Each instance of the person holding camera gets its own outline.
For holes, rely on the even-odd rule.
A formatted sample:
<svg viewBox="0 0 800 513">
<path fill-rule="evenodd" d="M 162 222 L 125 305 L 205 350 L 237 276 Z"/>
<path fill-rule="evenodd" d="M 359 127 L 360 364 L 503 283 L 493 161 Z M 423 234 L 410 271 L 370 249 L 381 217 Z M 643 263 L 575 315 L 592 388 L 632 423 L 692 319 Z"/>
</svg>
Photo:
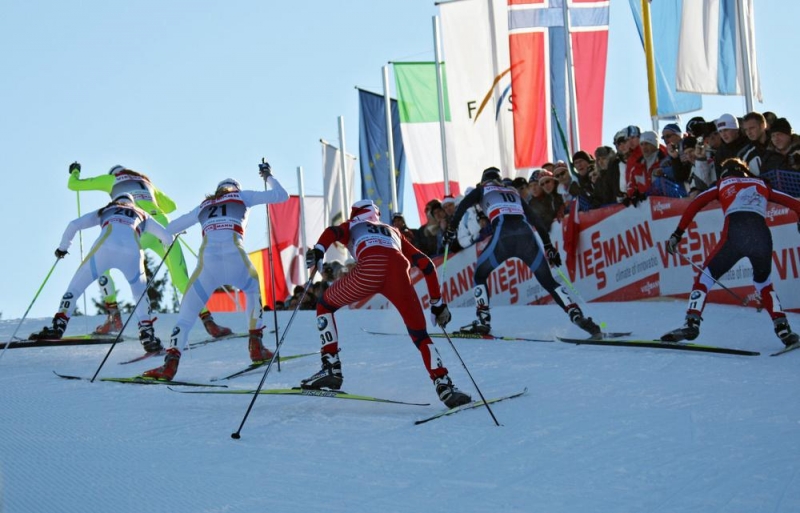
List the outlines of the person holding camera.
<svg viewBox="0 0 800 513">
<path fill-rule="evenodd" d="M 325 252 L 335 242 L 345 244 L 356 260 L 355 267 L 331 285 L 317 302 L 316 324 L 319 331 L 321 344 L 321 370 L 301 382 L 301 388 L 314 390 L 325 389 L 339 390 L 344 382 L 339 352 L 339 340 L 334 313 L 343 306 L 368 298 L 375 294 L 382 294 L 397 308 L 413 342 L 419 351 L 426 369 L 440 399 L 449 409 L 472 401 L 471 397 L 454 386 L 437 350 L 426 329 L 425 315 L 409 274 L 412 264 L 422 272 L 430 299 L 432 321 L 443 329 L 451 319 L 450 311 L 442 298 L 436 268 L 430 259 L 400 234 L 396 228 L 380 222 L 380 211 L 372 201 L 367 199 L 352 204 L 349 221 L 325 229 L 313 248 L 306 253 L 306 264 L 309 269 L 322 269 Z"/>
<path fill-rule="evenodd" d="M 207 302 L 211 293 L 220 286 L 229 285 L 238 288 L 245 294 L 249 331 L 248 348 L 252 363 L 259 363 L 269 360 L 274 354 L 262 345 L 262 305 L 258 275 L 244 247 L 244 240 L 250 206 L 286 202 L 290 196 L 273 175 L 269 163 L 263 162 L 259 165 L 259 174 L 264 180 L 267 190 L 242 190 L 238 181 L 232 178 L 225 179 L 218 183 L 215 193 L 209 195 L 194 209 L 169 223 L 166 230 L 172 234 L 178 234 L 198 223 L 202 226 L 203 241 L 198 257 L 198 267 L 192 275 L 181 302 L 179 315 L 171 336 L 163 366 L 142 373 L 144 377 L 162 380 L 172 380 L 177 372 L 182 350 L 187 350 L 189 333 L 196 320 L 197 315 Z"/>
</svg>

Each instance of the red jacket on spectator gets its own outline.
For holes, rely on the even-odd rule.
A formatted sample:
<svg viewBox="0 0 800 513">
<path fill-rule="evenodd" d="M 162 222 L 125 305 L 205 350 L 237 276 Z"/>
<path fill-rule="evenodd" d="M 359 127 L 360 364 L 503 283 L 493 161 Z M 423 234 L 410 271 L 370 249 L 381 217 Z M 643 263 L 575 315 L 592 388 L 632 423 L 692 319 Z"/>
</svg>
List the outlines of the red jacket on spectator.
<svg viewBox="0 0 800 513">
<path fill-rule="evenodd" d="M 651 188 L 653 173 L 656 172 L 656 177 L 664 173 L 661 170 L 661 162 L 667 157 L 666 148 L 660 144 L 652 165 L 647 166 L 645 158 L 642 153 L 641 148 L 637 148 L 636 154 L 639 158 L 627 160 L 629 167 L 633 161 L 632 167 L 628 168 L 627 173 L 628 177 L 627 188 L 627 196 L 632 197 L 636 191 L 641 195 L 646 195 Z"/>
</svg>

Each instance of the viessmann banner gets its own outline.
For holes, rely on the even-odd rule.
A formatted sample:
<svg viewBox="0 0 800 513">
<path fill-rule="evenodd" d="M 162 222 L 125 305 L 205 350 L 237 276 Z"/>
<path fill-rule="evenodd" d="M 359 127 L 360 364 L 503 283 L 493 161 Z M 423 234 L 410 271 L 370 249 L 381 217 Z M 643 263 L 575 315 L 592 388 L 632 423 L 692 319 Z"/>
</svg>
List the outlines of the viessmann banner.
<svg viewBox="0 0 800 513">
<path fill-rule="evenodd" d="M 686 259 L 667 254 L 665 242 L 676 227 L 689 199 L 651 198 L 635 207 L 616 206 L 580 213 L 577 227 L 577 248 L 569 266 L 560 267 L 586 301 L 628 301 L 662 296 L 685 297 L 690 292 L 696 271 L 689 262 L 701 266 L 720 238 L 724 220 L 721 209 L 716 201 L 698 214 L 684 235 L 680 250 Z M 800 235 L 797 230 L 797 217 L 790 209 L 770 203 L 766 219 L 773 235 L 773 281 L 785 310 L 800 311 Z M 488 284 L 492 305 L 529 304 L 551 303 L 550 297 L 534 278 L 532 272 L 518 259 L 510 259 L 493 271 Z M 487 245 L 485 241 L 449 257 L 442 289 L 445 299 L 451 306 L 473 306 L 473 277 L 478 253 Z M 744 259 L 738 263 L 719 281 L 754 306 L 756 299 L 752 283 L 752 270 L 748 260 Z M 412 274 L 417 292 L 426 308 L 430 302 L 421 273 L 412 268 Z M 551 237 L 566 263 L 562 224 L 555 222 L 551 231 Z M 720 287 L 715 287 L 709 297 L 712 302 L 738 304 L 737 300 Z M 387 308 L 389 303 L 382 296 L 376 296 L 367 301 L 352 306 L 355 308 Z M 442 277 L 441 257 L 434 260 Z M 557 281 L 562 281 L 554 269 Z"/>
</svg>

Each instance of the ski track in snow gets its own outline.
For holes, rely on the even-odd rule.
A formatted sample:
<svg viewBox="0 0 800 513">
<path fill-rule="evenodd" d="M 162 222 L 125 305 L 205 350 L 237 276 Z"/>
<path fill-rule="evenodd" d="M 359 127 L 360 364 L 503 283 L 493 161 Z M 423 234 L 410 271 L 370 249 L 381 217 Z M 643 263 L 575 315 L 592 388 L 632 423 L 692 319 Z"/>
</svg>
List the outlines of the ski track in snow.
<svg viewBox="0 0 800 513">
<path fill-rule="evenodd" d="M 502 426 L 496 427 L 484 406 L 414 427 L 413 422 L 443 408 L 396 311 L 339 311 L 337 315 L 346 392 L 432 404 L 426 407 L 302 397 L 259 396 L 238 441 L 232 439 L 253 396 L 178 394 L 164 387 L 62 380 L 51 371 L 91 377 L 110 346 L 8 350 L 1 360 L 0 513 L 43 511 L 171 512 L 418 512 L 422 510 L 471 512 L 794 513 L 800 510 L 800 456 L 799 352 L 771 359 L 768 354 L 781 347 L 766 313 L 740 307 L 708 305 L 698 342 L 761 351 L 758 357 L 697 354 L 663 350 L 452 339 L 487 399 L 528 388 L 526 396 L 490 405 Z M 633 330 L 632 337 L 653 338 L 683 323 L 684 301 L 589 304 L 587 314 L 607 323 L 606 330 Z M 556 306 L 494 307 L 493 328 L 497 334 L 536 337 L 583 336 Z M 247 339 L 231 339 L 185 352 L 176 380 L 205 382 L 243 368 L 248 362 Z M 313 312 L 299 312 L 281 350 L 287 355 L 319 350 Z M 115 348 L 99 376 L 131 376 L 161 363 L 158 358 L 119 367 L 117 363 L 140 354 L 139 342 L 125 341 Z M 319 359 L 312 356 L 283 363 L 269 374 L 265 388 L 289 388 L 318 369 Z M 479 398 L 465 371 L 445 338 L 434 341 L 457 387 Z M 255 389 L 263 374 L 262 370 L 225 382 L 232 388 Z M 215 314 L 217 321 L 239 332 L 246 328 L 244 314 Z M 176 316 L 159 314 L 157 334 L 166 342 Z M 455 308 L 451 327 L 469 323 L 473 308 Z M 7 341 L 20 320 L 0 321 L 0 339 Z M 21 335 L 39 329 L 48 319 L 25 321 Z M 83 332 L 84 321 L 76 317 L 67 334 Z M 390 332 L 398 336 L 368 336 L 362 327 Z M 189 339 L 202 340 L 206 336 L 198 322 Z M 279 312 L 279 323 L 285 327 L 291 313 Z M 794 327 L 800 330 L 800 315 L 789 314 Z M 264 344 L 274 346 L 275 334 L 267 334 Z"/>
</svg>

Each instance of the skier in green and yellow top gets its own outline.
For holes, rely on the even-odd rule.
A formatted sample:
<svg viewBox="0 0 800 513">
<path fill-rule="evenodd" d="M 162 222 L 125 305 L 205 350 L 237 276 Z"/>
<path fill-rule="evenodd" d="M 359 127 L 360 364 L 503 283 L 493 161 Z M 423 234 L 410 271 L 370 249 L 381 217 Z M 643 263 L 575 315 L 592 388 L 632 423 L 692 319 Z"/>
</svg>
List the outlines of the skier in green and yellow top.
<svg viewBox="0 0 800 513">
<path fill-rule="evenodd" d="M 81 165 L 75 161 L 69 168 L 68 189 L 76 191 L 98 190 L 107 192 L 113 197 L 122 193 L 130 193 L 138 207 L 145 211 L 163 226 L 168 224 L 169 220 L 166 214 L 173 212 L 177 206 L 172 200 L 153 185 L 149 178 L 143 174 L 118 165 L 112 167 L 108 174 L 84 179 L 80 178 Z M 108 311 L 108 318 L 104 324 L 96 328 L 96 333 L 105 334 L 122 330 L 122 323 L 116 299 L 116 291 L 111 275 L 107 271 L 98 280 L 104 296 L 103 300 Z M 165 262 L 173 284 L 183 295 L 188 284 L 188 273 L 186 263 L 180 245 L 176 244 L 170 252 Z M 216 324 L 207 308 L 203 308 L 199 315 L 207 332 L 214 337 L 221 337 L 231 334 L 231 329 Z M 151 249 L 163 259 L 166 251 L 157 238 L 147 233 L 143 233 L 140 240 L 143 249 Z"/>
</svg>

